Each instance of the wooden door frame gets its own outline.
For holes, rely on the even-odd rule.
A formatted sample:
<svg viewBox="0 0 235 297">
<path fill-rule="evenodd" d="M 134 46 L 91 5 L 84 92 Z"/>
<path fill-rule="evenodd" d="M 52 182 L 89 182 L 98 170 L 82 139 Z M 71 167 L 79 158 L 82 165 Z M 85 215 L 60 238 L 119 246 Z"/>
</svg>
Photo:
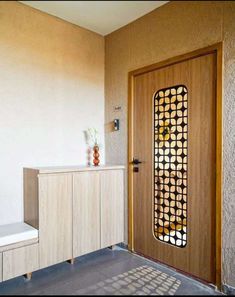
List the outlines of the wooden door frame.
<svg viewBox="0 0 235 297">
<path fill-rule="evenodd" d="M 168 66 L 211 53 L 216 53 L 216 215 L 216 252 L 216 286 L 221 290 L 221 269 L 222 229 L 222 125 L 223 121 L 222 116 L 222 99 L 223 93 L 222 89 L 223 71 L 223 43 L 221 42 L 208 47 L 196 50 L 195 51 L 171 58 L 161 62 L 146 66 L 128 73 L 128 249 L 134 253 L 134 233 L 133 194 L 133 167 L 132 163 L 133 157 L 133 122 L 134 100 L 134 80 L 135 76 L 159 69 Z"/>
</svg>

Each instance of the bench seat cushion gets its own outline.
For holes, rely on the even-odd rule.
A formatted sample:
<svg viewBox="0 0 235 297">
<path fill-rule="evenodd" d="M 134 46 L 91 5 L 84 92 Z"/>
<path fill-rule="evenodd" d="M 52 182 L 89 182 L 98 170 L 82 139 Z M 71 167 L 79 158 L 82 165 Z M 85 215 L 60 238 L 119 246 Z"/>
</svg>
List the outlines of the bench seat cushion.
<svg viewBox="0 0 235 297">
<path fill-rule="evenodd" d="M 3 225 L 0 226 L 0 247 L 24 241 L 33 239 L 38 238 L 38 230 L 27 224 L 23 222 L 19 222 L 21 223 L 15 223 L 11 224 Z"/>
</svg>

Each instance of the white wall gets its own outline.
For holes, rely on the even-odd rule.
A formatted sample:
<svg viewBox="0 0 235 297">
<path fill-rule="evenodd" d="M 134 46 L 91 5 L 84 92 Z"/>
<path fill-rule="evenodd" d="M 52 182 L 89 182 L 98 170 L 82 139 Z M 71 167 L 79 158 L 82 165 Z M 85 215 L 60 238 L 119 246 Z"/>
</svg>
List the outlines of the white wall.
<svg viewBox="0 0 235 297">
<path fill-rule="evenodd" d="M 23 220 L 23 167 L 58 165 L 71 165 L 86 164 L 86 146 L 83 131 L 90 127 L 96 127 L 100 133 L 100 142 L 102 143 L 101 160 L 104 161 L 104 42 L 103 37 L 96 34 L 37 11 L 22 4 L 2 2 L 0 6 L 0 167 L 0 225 Z"/>
</svg>

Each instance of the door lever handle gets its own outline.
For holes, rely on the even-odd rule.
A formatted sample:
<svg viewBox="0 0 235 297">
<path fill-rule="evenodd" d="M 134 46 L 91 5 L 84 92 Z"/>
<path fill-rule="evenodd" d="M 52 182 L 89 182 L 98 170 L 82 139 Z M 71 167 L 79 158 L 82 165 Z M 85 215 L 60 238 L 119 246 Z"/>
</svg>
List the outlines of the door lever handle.
<svg viewBox="0 0 235 297">
<path fill-rule="evenodd" d="M 141 161 L 140 161 L 137 159 L 133 158 L 132 164 L 137 165 L 141 163 L 143 162 Z"/>
</svg>

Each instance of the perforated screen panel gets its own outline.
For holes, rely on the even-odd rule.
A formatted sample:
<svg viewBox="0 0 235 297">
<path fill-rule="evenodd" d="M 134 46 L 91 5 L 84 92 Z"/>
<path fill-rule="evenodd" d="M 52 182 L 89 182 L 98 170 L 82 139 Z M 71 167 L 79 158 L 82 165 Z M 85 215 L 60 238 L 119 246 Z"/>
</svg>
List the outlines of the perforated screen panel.
<svg viewBox="0 0 235 297">
<path fill-rule="evenodd" d="M 154 96 L 154 234 L 156 239 L 181 248 L 186 246 L 187 242 L 187 155 L 188 133 L 188 112 L 187 108 L 188 100 L 188 89 L 183 85 L 178 85 L 157 91 Z"/>
</svg>

